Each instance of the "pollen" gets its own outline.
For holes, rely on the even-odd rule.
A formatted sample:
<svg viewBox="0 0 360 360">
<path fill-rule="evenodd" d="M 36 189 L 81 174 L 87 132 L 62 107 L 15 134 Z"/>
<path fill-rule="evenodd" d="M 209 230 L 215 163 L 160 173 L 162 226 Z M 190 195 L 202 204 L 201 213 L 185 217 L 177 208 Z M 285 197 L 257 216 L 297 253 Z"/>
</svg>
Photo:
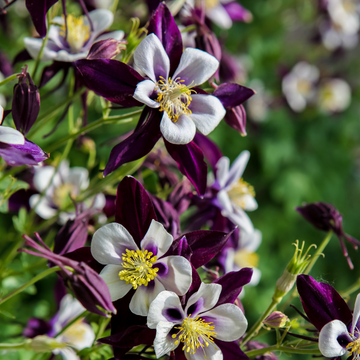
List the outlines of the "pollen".
<svg viewBox="0 0 360 360">
<path fill-rule="evenodd" d="M 61 26 L 60 34 L 68 43 L 71 49 L 72 53 L 78 53 L 83 47 L 85 43 L 90 37 L 90 26 L 84 23 L 84 16 L 76 17 L 72 15 L 68 15 L 66 19 L 67 25 L 67 35 L 65 25 Z"/>
<path fill-rule="evenodd" d="M 158 96 L 156 101 L 160 103 L 160 111 L 165 111 L 173 122 L 177 122 L 177 121 L 182 114 L 188 115 L 191 114 L 191 110 L 189 108 L 192 100 L 191 93 L 196 91 L 191 89 L 191 85 L 187 86 L 188 85 L 183 84 L 184 80 L 181 80 L 180 77 L 173 79 L 171 77 L 167 80 L 160 76 L 160 80 L 156 84 L 155 90 Z"/>
<path fill-rule="evenodd" d="M 353 342 L 349 343 L 346 347 L 346 348 L 348 351 L 349 352 L 348 357 L 352 356 L 352 359 L 355 360 L 359 360 L 360 358 L 360 337 L 353 336 L 355 335 L 351 334 L 350 334 L 354 340 Z M 357 330 L 357 336 L 359 335 L 359 332 Z"/>
<path fill-rule="evenodd" d="M 228 195 L 232 202 L 239 206 L 243 209 L 245 209 L 246 205 L 246 201 L 245 196 L 248 195 L 255 197 L 255 194 L 254 187 L 252 186 L 241 178 L 237 183 L 233 184 L 228 192 Z"/>
<path fill-rule="evenodd" d="M 157 277 L 158 268 L 152 268 L 157 259 L 157 256 L 153 256 L 153 253 L 146 250 L 130 250 L 126 249 L 126 254 L 123 252 L 122 257 L 123 262 L 122 265 L 124 269 L 119 272 L 119 276 L 120 280 L 124 280 L 128 284 L 132 284 L 134 290 L 143 285 L 147 286 L 150 281 L 154 280 L 155 277 Z"/>
<path fill-rule="evenodd" d="M 180 331 L 171 337 L 178 340 L 175 341 L 175 345 L 179 345 L 180 342 L 184 343 L 182 350 L 194 354 L 199 348 L 202 349 L 209 346 L 210 343 L 214 344 L 213 337 L 216 337 L 215 327 L 212 322 L 206 323 L 204 319 L 198 317 L 192 318 L 190 314 L 188 317 L 183 320 L 182 325 L 174 328 Z"/>
</svg>

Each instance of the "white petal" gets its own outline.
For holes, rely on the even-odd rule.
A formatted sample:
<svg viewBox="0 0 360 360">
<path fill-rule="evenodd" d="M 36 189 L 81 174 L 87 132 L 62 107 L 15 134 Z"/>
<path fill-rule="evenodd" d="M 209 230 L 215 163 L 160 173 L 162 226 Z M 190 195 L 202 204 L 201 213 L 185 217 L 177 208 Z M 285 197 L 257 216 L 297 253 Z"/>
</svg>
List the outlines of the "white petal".
<svg viewBox="0 0 360 360">
<path fill-rule="evenodd" d="M 228 29 L 232 27 L 232 21 L 229 15 L 225 9 L 221 4 L 210 9 L 207 9 L 206 12 L 207 17 L 215 23 L 215 24 L 224 29 Z"/>
<path fill-rule="evenodd" d="M 95 196 L 95 200 L 93 197 L 90 199 L 88 199 L 92 201 L 90 202 L 93 203 L 93 208 L 97 209 L 101 209 L 100 210 L 104 208 L 106 204 L 106 198 L 104 194 L 100 193 L 99 193 Z"/>
<path fill-rule="evenodd" d="M 194 355 L 191 351 L 189 353 L 184 351 L 184 352 L 186 359 L 191 360 L 221 360 L 223 359 L 223 355 L 219 347 L 214 345 L 211 342 L 208 347 L 201 348 L 203 349 L 198 348 Z"/>
<path fill-rule="evenodd" d="M 119 272 L 124 269 L 122 266 L 110 264 L 103 268 L 103 269 L 100 273 L 100 277 L 104 280 L 107 285 L 109 289 L 110 295 L 113 302 L 125 296 L 132 288 L 132 284 L 128 284 L 124 281 L 119 279 Z"/>
<path fill-rule="evenodd" d="M 94 30 L 93 28 L 92 36 L 96 36 L 104 31 L 109 27 L 110 27 L 113 22 L 114 18 L 113 14 L 111 11 L 104 9 L 97 9 L 97 10 L 90 11 L 89 16 L 93 24 Z M 84 19 L 87 24 L 87 19 L 84 15 Z"/>
<path fill-rule="evenodd" d="M 165 77 L 163 78 L 168 79 L 169 75 L 170 63 L 168 55 L 167 55 L 163 46 L 158 37 L 154 34 L 150 34 L 144 39 L 141 42 L 136 49 L 134 53 L 134 65 L 135 69 L 141 73 L 147 75 L 152 81 L 157 82 L 159 76 Z"/>
<path fill-rule="evenodd" d="M 346 325 L 342 322 L 338 320 L 333 320 L 325 325 L 321 330 L 319 336 L 319 349 L 323 356 L 331 358 L 340 356 L 344 355 L 347 351 L 345 347 L 342 347 L 339 343 L 337 339 L 340 335 L 344 335 L 349 336 Z"/>
<path fill-rule="evenodd" d="M 228 178 L 229 166 L 230 162 L 229 158 L 224 156 L 225 157 L 221 157 L 216 164 L 216 177 L 218 182 L 221 187 L 224 187 Z"/>
<path fill-rule="evenodd" d="M 141 82 L 140 81 L 136 87 L 133 97 L 140 102 L 152 108 L 156 108 L 160 107 L 161 104 L 151 99 L 150 96 L 153 93 L 156 86 L 154 82 L 150 80 L 145 80 Z"/>
<path fill-rule="evenodd" d="M 31 196 L 29 200 L 30 206 L 32 208 L 36 207 L 35 210 L 36 214 L 43 218 L 44 219 L 49 219 L 56 215 L 57 213 L 57 209 L 54 209 L 49 201 L 46 197 L 42 197 L 38 194 L 36 194 Z"/>
<path fill-rule="evenodd" d="M 179 65 L 174 74 L 173 79 L 180 77 L 181 80 L 184 80 L 184 84 L 189 85 L 193 87 L 201 84 L 208 80 L 215 72 L 219 68 L 219 63 L 217 59 L 211 55 L 204 51 L 198 49 L 190 48 L 186 48 L 183 53 L 181 57 Z"/>
<path fill-rule="evenodd" d="M 225 210 L 222 211 L 222 215 L 230 220 L 236 225 L 243 229 L 245 231 L 250 233 L 254 231 L 254 228 L 252 223 L 248 215 L 240 208 L 236 208 L 235 210 L 234 208 L 234 212 L 228 212 Z"/>
<path fill-rule="evenodd" d="M 64 45 L 62 41 L 63 40 L 63 36 L 60 35 L 61 27 L 62 26 L 51 25 L 49 29 L 48 39 L 61 49 L 62 48 L 64 48 Z M 63 18 L 61 18 L 62 20 L 61 22 L 63 23 Z M 56 18 L 52 19 L 55 20 Z"/>
<path fill-rule="evenodd" d="M 169 291 L 162 291 L 154 300 L 150 305 L 147 320 L 147 326 L 152 329 L 156 328 L 159 322 L 170 322 L 175 324 L 177 323 L 181 323 L 186 316 L 182 308 L 178 295 L 173 292 Z"/>
<path fill-rule="evenodd" d="M 239 155 L 234 161 L 231 167 L 229 172 L 228 177 L 226 184 L 226 186 L 228 186 L 238 181 L 242 176 L 248 162 L 250 156 L 250 152 L 246 150 L 242 151 Z"/>
<path fill-rule="evenodd" d="M 92 255 L 99 263 L 104 264 L 113 264 L 120 265 L 122 262 L 122 254 L 126 253 L 126 249 L 131 250 L 137 250 L 138 248 L 131 235 L 126 229 L 125 227 L 120 224 L 116 223 L 111 223 L 103 226 L 96 231 L 93 236 L 91 244 L 91 251 Z"/>
<path fill-rule="evenodd" d="M 257 209 L 258 207 L 257 201 L 256 201 L 254 197 L 249 194 L 242 196 L 242 200 L 244 203 L 244 210 L 249 211 L 253 211 Z"/>
<path fill-rule="evenodd" d="M 256 229 L 254 229 L 254 231 L 250 233 L 241 230 L 240 235 L 240 247 L 248 252 L 254 252 L 257 250 L 261 243 L 262 239 L 262 234 L 260 230 Z"/>
<path fill-rule="evenodd" d="M 232 213 L 233 211 L 233 207 L 227 192 L 224 190 L 220 190 L 217 194 L 217 199 L 222 209 L 228 213 Z"/>
<path fill-rule="evenodd" d="M 66 50 L 61 50 L 57 52 L 56 51 L 56 55 L 53 59 L 57 61 L 68 62 L 73 62 L 82 59 L 86 58 L 88 52 L 87 51 L 83 51 L 79 53 L 72 54 L 70 53 Z M 45 61 L 44 58 L 43 61 Z"/>
<path fill-rule="evenodd" d="M 142 316 L 147 316 L 149 311 L 149 307 L 152 302 L 158 294 L 165 290 L 163 285 L 156 279 L 147 286 L 142 286 L 138 287 L 130 302 L 129 307 L 132 312 L 137 315 Z"/>
<path fill-rule="evenodd" d="M 39 38 L 31 38 L 28 37 L 24 38 L 24 44 L 26 49 L 29 53 L 33 59 L 36 59 L 40 51 L 42 44 L 43 39 Z M 42 61 L 54 60 L 57 55 L 57 52 L 54 51 L 49 49 L 45 46 L 42 57 Z"/>
<path fill-rule="evenodd" d="M 10 127 L 5 126 L 1 126 L 0 129 L 0 142 L 8 144 L 19 145 L 24 145 L 25 143 L 25 139 L 24 135 L 17 130 Z M 1 114 L 0 115 L 2 118 Z"/>
<path fill-rule="evenodd" d="M 0 126 L 2 124 L 3 120 L 4 110 L 3 105 L 2 107 L 0 103 Z"/>
<path fill-rule="evenodd" d="M 258 285 L 259 282 L 261 278 L 261 271 L 257 268 L 252 268 L 253 271 L 251 279 L 249 283 L 247 284 L 250 286 L 254 286 Z"/>
<path fill-rule="evenodd" d="M 69 347 L 66 347 L 61 349 L 56 353 L 61 354 L 63 360 L 80 360 L 79 356 L 77 356 L 76 351 Z"/>
<path fill-rule="evenodd" d="M 164 112 L 160 125 L 160 130 L 165 139 L 171 143 L 176 144 L 187 144 L 192 141 L 196 133 L 196 127 L 194 123 L 190 117 L 186 115 L 182 114 L 179 118 L 176 123 L 171 120 L 166 112 Z"/>
<path fill-rule="evenodd" d="M 74 167 L 69 170 L 69 175 L 66 182 L 68 182 L 75 186 L 76 190 L 77 188 L 80 193 L 79 189 L 84 190 L 89 186 L 89 174 L 88 170 L 82 167 Z"/>
<path fill-rule="evenodd" d="M 144 249 L 153 252 L 158 258 L 166 253 L 170 247 L 173 241 L 172 235 L 167 232 L 162 224 L 154 220 L 152 220 L 149 228 L 140 244 L 141 249 Z"/>
<path fill-rule="evenodd" d="M 194 122 L 196 127 L 202 134 L 207 135 L 214 130 L 221 120 L 222 120 L 226 113 L 225 109 L 218 98 L 212 95 L 194 94 L 192 97 L 192 101 L 189 107 L 189 109 L 193 112 L 189 115 Z"/>
<path fill-rule="evenodd" d="M 178 345 L 175 345 L 175 343 L 176 339 L 173 339 L 172 336 L 168 335 L 172 328 L 173 328 L 174 324 L 167 322 L 159 322 L 159 323 L 156 329 L 156 336 L 154 340 L 154 348 L 156 356 L 157 359 L 177 348 Z"/>
<path fill-rule="evenodd" d="M 192 317 L 196 317 L 199 312 L 203 312 L 209 310 L 215 306 L 220 296 L 221 290 L 222 290 L 222 286 L 218 284 L 209 284 L 201 283 L 199 289 L 196 293 L 192 294 L 188 301 L 184 312 L 188 315 L 189 307 L 191 311 Z M 194 309 L 192 305 L 196 304 Z"/>
<path fill-rule="evenodd" d="M 113 39 L 118 40 L 122 40 L 124 36 L 124 31 L 120 30 L 116 31 L 114 31 L 103 34 L 97 37 L 94 41 L 95 42 L 101 41 L 102 40 Z"/>
<path fill-rule="evenodd" d="M 360 316 L 360 294 L 358 294 L 356 298 L 353 315 L 352 329 L 351 332 L 354 333 L 355 327 L 356 326 Z M 358 330 L 360 330 L 359 328 Z"/>
<path fill-rule="evenodd" d="M 55 339 L 59 340 L 58 341 L 67 343 L 71 345 L 78 350 L 81 350 L 87 347 L 91 347 L 95 339 L 95 335 L 90 325 L 84 322 L 76 322 L 68 328 L 70 330 L 65 330 L 65 332 Z M 76 334 L 74 337 L 74 333 Z"/>
<path fill-rule="evenodd" d="M 240 308 L 233 304 L 226 303 L 218 306 L 215 308 L 200 315 L 202 318 L 206 318 L 206 322 L 213 322 L 215 327 L 216 337 L 217 339 L 225 341 L 234 341 L 240 338 L 245 332 L 247 328 L 248 323 L 243 313 Z"/>
<path fill-rule="evenodd" d="M 192 281 L 192 268 L 190 262 L 181 256 L 169 256 L 159 260 L 154 264 L 154 268 L 155 266 L 160 263 L 166 268 L 166 274 L 158 274 L 157 278 L 164 286 L 166 290 L 172 291 L 179 295 L 184 295 L 189 289 L 191 285 Z"/>
</svg>

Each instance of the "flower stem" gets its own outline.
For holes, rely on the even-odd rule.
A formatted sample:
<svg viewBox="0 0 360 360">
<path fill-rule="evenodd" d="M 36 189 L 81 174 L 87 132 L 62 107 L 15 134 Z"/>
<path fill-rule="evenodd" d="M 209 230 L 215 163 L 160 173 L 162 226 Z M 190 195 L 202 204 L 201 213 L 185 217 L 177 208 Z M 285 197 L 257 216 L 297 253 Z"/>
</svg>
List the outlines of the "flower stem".
<svg viewBox="0 0 360 360">
<path fill-rule="evenodd" d="M 360 277 L 356 282 L 347 289 L 344 291 L 340 292 L 340 295 L 343 297 L 347 297 L 353 293 L 359 290 L 360 288 Z"/>
<path fill-rule="evenodd" d="M 19 74 L 15 73 L 17 74 L 14 74 L 6 78 L 2 81 L 0 82 L 0 86 L 4 85 L 9 82 L 16 79 Z"/>
<path fill-rule="evenodd" d="M 244 353 L 250 358 L 254 358 L 258 356 L 262 355 L 268 352 L 275 351 L 279 351 L 287 353 L 302 354 L 317 355 L 321 355 L 320 351 L 317 349 L 305 349 L 294 347 L 289 347 L 273 345 L 274 346 L 271 346 L 259 349 L 251 350 Z"/>
<path fill-rule="evenodd" d="M 31 341 L 32 340 L 28 340 L 22 343 L 0 343 L 0 350 L 12 350 L 27 349 L 29 344 Z"/>
</svg>

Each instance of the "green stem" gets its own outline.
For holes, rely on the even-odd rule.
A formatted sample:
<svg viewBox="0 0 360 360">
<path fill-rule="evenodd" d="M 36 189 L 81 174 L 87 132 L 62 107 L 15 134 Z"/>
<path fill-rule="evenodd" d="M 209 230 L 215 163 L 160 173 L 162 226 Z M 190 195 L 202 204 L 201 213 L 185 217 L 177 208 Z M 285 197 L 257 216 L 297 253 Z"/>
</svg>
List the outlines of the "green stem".
<svg viewBox="0 0 360 360">
<path fill-rule="evenodd" d="M 13 291 L 6 296 L 1 299 L 0 300 L 0 305 L 7 301 L 16 295 L 20 293 L 33 284 L 42 279 L 53 273 L 61 270 L 62 269 L 58 266 L 48 269 L 41 273 L 36 276 L 31 280 L 17 289 Z M 67 269 L 71 271 L 73 271 L 73 269 L 68 267 L 64 267 Z"/>
<path fill-rule="evenodd" d="M 268 352 L 275 351 L 279 351 L 288 353 L 301 354 L 317 355 L 321 355 L 320 351 L 317 349 L 304 349 L 293 347 L 289 347 L 281 346 L 273 345 L 275 346 L 271 346 L 259 349 L 248 351 L 244 353 L 250 358 L 254 358 L 258 356 L 262 355 Z"/>
<path fill-rule="evenodd" d="M 0 343 L 0 350 L 4 349 L 5 350 L 13 350 L 26 349 L 28 348 L 28 344 L 32 341 L 30 340 L 28 340 L 22 343 Z"/>
<path fill-rule="evenodd" d="M 261 316 L 252 327 L 246 335 L 242 343 L 242 345 L 246 344 L 252 337 L 258 333 L 261 328 L 263 324 L 263 320 L 265 320 L 271 313 L 276 307 L 277 305 L 280 301 L 278 298 L 276 299 L 273 298 L 271 303 L 269 306 Z"/>
<path fill-rule="evenodd" d="M 16 79 L 19 74 L 15 73 L 17 74 L 14 74 L 6 78 L 2 81 L 0 82 L 0 86 L 4 85 L 9 82 Z"/>
<path fill-rule="evenodd" d="M 353 293 L 360 289 L 360 277 L 356 282 L 347 289 L 344 291 L 340 292 L 340 295 L 343 297 L 347 297 Z"/>
<path fill-rule="evenodd" d="M 107 326 L 111 319 L 112 318 L 101 317 L 101 318 L 98 330 L 96 334 L 96 336 L 94 340 L 93 345 L 94 346 L 96 342 L 103 334 L 106 329 Z"/>
</svg>

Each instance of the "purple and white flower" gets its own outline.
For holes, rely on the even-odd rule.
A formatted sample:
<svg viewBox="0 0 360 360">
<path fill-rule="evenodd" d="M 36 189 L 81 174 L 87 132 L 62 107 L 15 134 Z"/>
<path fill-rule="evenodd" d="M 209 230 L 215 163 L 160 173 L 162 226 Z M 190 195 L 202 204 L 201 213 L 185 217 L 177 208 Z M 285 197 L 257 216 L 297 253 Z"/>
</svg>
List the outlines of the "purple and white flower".
<svg viewBox="0 0 360 360">
<path fill-rule="evenodd" d="M 198 360 L 203 359 L 218 360 L 223 359 L 223 353 L 216 341 L 217 340 L 228 342 L 232 342 L 239 339 L 245 332 L 247 327 L 247 321 L 240 308 L 233 304 L 229 303 L 225 303 L 217 305 L 223 287 L 219 284 L 209 284 L 201 283 L 198 291 L 191 295 L 183 309 L 178 295 L 170 291 L 164 291 L 157 296 L 155 300 L 151 303 L 147 320 L 148 327 L 152 329 L 156 329 L 156 336 L 154 342 L 154 347 L 157 359 L 174 350 L 182 343 L 185 357 L 189 360 Z"/>
<path fill-rule="evenodd" d="M 95 232 L 91 244 L 91 254 L 100 263 L 107 266 L 99 274 L 109 287 L 112 302 L 122 298 L 132 289 L 136 290 L 130 302 L 130 310 L 137 315 L 146 316 L 151 302 L 161 291 L 170 290 L 179 295 L 184 295 L 190 287 L 192 280 L 192 268 L 190 262 L 181 256 L 164 256 L 169 249 L 173 242 L 173 238 L 158 221 L 152 220 L 148 230 L 138 246 L 129 232 L 124 226 L 118 223 L 106 224 Z"/>
<path fill-rule="evenodd" d="M 221 157 L 216 164 L 216 179 L 212 187 L 218 191 L 216 204 L 222 211 L 222 215 L 226 217 L 245 231 L 251 233 L 255 230 L 252 223 L 245 211 L 252 211 L 257 209 L 258 205 L 255 199 L 255 193 L 253 187 L 247 183 L 241 178 L 244 171 L 250 155 L 249 151 L 243 151 L 239 155 L 230 168 L 229 169 L 230 161 L 228 157 Z"/>
<path fill-rule="evenodd" d="M 211 95 L 197 94 L 193 88 L 203 83 L 213 75 L 219 66 L 219 62 L 216 58 L 201 50 L 190 48 L 186 48 L 181 57 L 179 65 L 170 78 L 170 61 L 162 43 L 155 34 L 149 34 L 137 47 L 134 54 L 134 67 L 139 73 L 146 75 L 149 79 L 139 82 L 133 95 L 135 99 L 151 108 L 157 108 L 163 113 L 160 125 L 160 130 L 164 138 L 172 144 L 186 144 L 192 141 L 197 129 L 206 136 L 219 124 L 226 112 L 222 104 L 216 97 Z"/>
<path fill-rule="evenodd" d="M 86 58 L 88 52 L 93 43 L 102 40 L 113 38 L 120 41 L 124 35 L 124 31 L 115 31 L 103 33 L 113 22 L 113 15 L 111 11 L 103 9 L 98 9 L 89 13 L 91 24 L 86 16 L 76 17 L 72 15 L 68 15 L 66 19 L 67 28 L 66 30 L 64 17 L 55 17 L 49 30 L 48 41 L 43 51 L 42 61 L 49 61 L 53 60 L 63 62 L 73 62 L 80 59 Z M 39 38 L 32 38 L 26 37 L 24 40 L 25 46 L 30 55 L 35 59 L 38 55 L 42 47 L 43 39 Z"/>
</svg>

